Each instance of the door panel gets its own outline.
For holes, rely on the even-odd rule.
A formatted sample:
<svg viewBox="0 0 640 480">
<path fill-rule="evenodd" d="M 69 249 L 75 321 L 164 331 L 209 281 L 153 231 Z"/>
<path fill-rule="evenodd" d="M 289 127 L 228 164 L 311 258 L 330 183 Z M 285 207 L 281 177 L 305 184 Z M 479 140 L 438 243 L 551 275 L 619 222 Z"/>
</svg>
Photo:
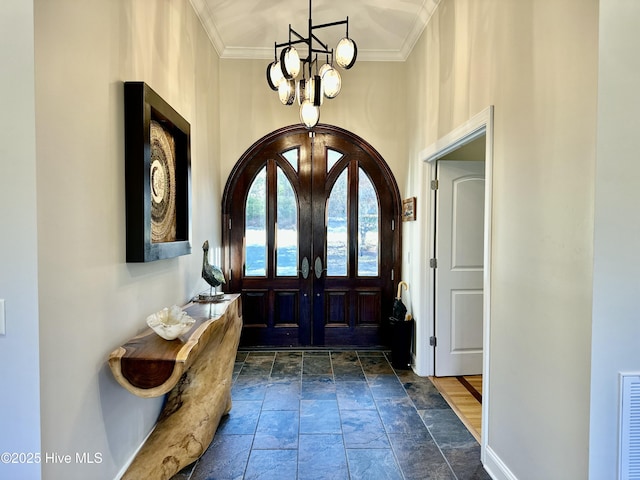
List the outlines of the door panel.
<svg viewBox="0 0 640 480">
<path fill-rule="evenodd" d="M 484 186 L 484 162 L 454 161 L 439 161 L 437 166 L 438 188 L 436 195 L 436 256 L 438 263 L 435 273 L 436 358 L 436 376 L 470 375 L 482 374 L 483 316 Z"/>
<path fill-rule="evenodd" d="M 478 290 L 469 289 L 465 290 L 451 290 L 451 346 L 450 350 L 452 354 L 464 354 L 469 353 L 474 354 L 482 350 L 482 329 L 478 327 L 478 312 L 482 312 L 483 296 L 483 290 Z"/>
<path fill-rule="evenodd" d="M 386 322 L 391 310 L 400 261 L 399 194 L 394 180 L 383 159 L 365 142 L 340 129 L 325 126 L 310 133 L 306 129 L 294 128 L 268 136 L 245 153 L 230 176 L 223 199 L 225 229 L 224 238 L 228 291 L 243 292 L 244 324 L 241 344 L 253 346 L 293 346 L 316 345 L 374 346 L 384 344 Z"/>
<path fill-rule="evenodd" d="M 381 295 L 379 290 L 374 291 L 357 291 L 358 305 L 358 314 L 356 320 L 356 324 L 359 326 L 371 326 L 376 324 L 376 319 L 380 318 L 382 313 L 382 308 Z"/>
<path fill-rule="evenodd" d="M 245 327 L 266 327 L 268 320 L 268 312 L 267 303 L 268 290 L 259 291 L 246 289 L 243 291 L 242 302 L 242 306 L 244 314 L 247 318 L 243 320 Z"/>
<path fill-rule="evenodd" d="M 459 173 L 465 176 L 453 180 L 452 189 L 452 236 L 451 240 L 452 250 L 451 268 L 455 271 L 471 271 L 482 272 L 483 268 L 484 202 L 484 164 L 480 164 L 472 166 L 462 164 L 463 170 Z"/>
<path fill-rule="evenodd" d="M 299 318 L 298 314 L 299 310 L 299 291 L 290 291 L 274 290 L 275 304 L 274 312 L 275 326 L 279 327 L 286 326 L 290 327 L 299 325 Z"/>
</svg>

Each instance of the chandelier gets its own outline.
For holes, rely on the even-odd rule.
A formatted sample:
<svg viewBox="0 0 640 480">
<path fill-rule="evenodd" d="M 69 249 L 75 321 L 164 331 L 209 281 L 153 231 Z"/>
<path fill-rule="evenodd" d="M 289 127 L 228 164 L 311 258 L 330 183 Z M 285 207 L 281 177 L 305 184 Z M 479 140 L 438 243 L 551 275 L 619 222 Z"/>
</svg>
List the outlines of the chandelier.
<svg viewBox="0 0 640 480">
<path fill-rule="evenodd" d="M 308 37 L 302 36 L 289 25 L 289 38 L 287 42 L 275 43 L 274 52 L 274 61 L 268 65 L 266 71 L 267 83 L 272 90 L 277 91 L 280 101 L 285 105 L 293 105 L 296 100 L 300 108 L 300 118 L 307 128 L 313 128 L 319 121 L 321 106 L 325 97 L 329 99 L 335 98 L 340 92 L 342 80 L 339 71 L 333 66 L 334 60 L 338 66 L 349 70 L 355 63 L 357 55 L 357 47 L 354 41 L 348 37 L 349 19 L 313 26 L 312 15 L 312 0 L 309 1 Z M 346 24 L 346 33 L 333 50 L 315 35 L 313 31 Z M 305 45 L 308 52 L 306 58 L 301 58 L 295 45 Z M 318 68 L 318 56 L 326 58 L 326 63 Z"/>
</svg>

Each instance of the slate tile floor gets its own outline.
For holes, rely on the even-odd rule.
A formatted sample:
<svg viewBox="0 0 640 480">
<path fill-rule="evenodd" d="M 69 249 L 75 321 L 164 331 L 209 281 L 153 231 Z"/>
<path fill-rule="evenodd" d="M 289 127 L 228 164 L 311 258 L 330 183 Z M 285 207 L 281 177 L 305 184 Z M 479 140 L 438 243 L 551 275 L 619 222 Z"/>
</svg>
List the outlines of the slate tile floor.
<svg viewBox="0 0 640 480">
<path fill-rule="evenodd" d="M 393 370 L 385 352 L 355 351 L 253 351 L 237 353 L 232 391 L 233 409 L 222 420 L 210 447 L 200 460 L 174 476 L 172 480 L 269 480 L 314 480 L 441 479 L 476 480 L 491 479 L 480 464 L 480 447 L 428 379 L 419 377 L 409 370 Z"/>
</svg>

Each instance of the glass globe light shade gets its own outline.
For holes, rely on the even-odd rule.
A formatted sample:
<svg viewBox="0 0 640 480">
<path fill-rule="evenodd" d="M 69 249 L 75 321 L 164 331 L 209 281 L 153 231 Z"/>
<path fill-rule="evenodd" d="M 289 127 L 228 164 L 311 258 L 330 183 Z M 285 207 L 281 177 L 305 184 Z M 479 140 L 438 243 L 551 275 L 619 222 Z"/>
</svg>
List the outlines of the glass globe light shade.
<svg viewBox="0 0 640 480">
<path fill-rule="evenodd" d="M 281 51 L 280 60 L 280 64 L 284 78 L 289 80 L 297 77 L 299 73 L 301 68 L 301 64 L 299 55 L 294 46 L 289 46 Z"/>
<path fill-rule="evenodd" d="M 267 82 L 269 86 L 272 90 L 277 91 L 278 89 L 278 85 L 273 83 L 272 74 L 272 68 L 275 62 L 272 62 L 267 66 L 266 71 L 266 76 Z"/>
<path fill-rule="evenodd" d="M 319 107 L 315 106 L 309 101 L 305 100 L 302 105 L 300 109 L 300 116 L 301 120 L 307 128 L 312 128 L 318 124 L 319 119 L 320 115 L 320 111 Z"/>
<path fill-rule="evenodd" d="M 354 41 L 347 37 L 343 37 L 338 43 L 335 50 L 335 59 L 337 64 L 341 67 L 346 69 L 350 69 L 355 63 L 357 55 L 357 47 Z"/>
<path fill-rule="evenodd" d="M 338 71 L 327 63 L 322 67 L 328 66 L 330 67 L 323 70 L 323 68 L 321 68 L 319 73 L 321 74 L 323 90 L 326 97 L 330 99 L 334 98 L 340 93 L 341 87 L 341 77 Z"/>
<path fill-rule="evenodd" d="M 329 63 L 326 63 L 322 65 L 318 71 L 318 75 L 319 75 L 322 77 L 326 71 L 334 67 Z"/>
<path fill-rule="evenodd" d="M 267 78 L 269 86 L 274 90 L 278 90 L 280 83 L 285 80 L 280 67 L 280 62 L 275 61 L 268 65 L 270 66 L 267 69 Z"/>
<path fill-rule="evenodd" d="M 279 97 L 281 102 L 285 105 L 293 105 L 295 98 L 295 87 L 294 80 L 284 80 L 279 84 L 278 91 Z"/>
</svg>

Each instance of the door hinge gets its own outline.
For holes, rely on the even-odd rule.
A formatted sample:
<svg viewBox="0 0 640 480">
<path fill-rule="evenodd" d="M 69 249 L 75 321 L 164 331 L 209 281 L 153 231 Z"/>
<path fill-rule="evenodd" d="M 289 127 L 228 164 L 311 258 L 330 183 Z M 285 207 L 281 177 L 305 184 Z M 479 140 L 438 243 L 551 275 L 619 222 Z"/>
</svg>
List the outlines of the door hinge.
<svg viewBox="0 0 640 480">
<path fill-rule="evenodd" d="M 439 187 L 439 183 L 437 179 L 431 181 L 431 189 L 433 190 L 437 190 Z"/>
<path fill-rule="evenodd" d="M 429 345 L 434 347 L 437 346 L 437 340 L 435 336 L 431 336 L 429 339 Z"/>
<path fill-rule="evenodd" d="M 430 268 L 437 268 L 437 259 L 435 258 L 431 258 L 429 262 Z"/>
<path fill-rule="evenodd" d="M 231 230 L 232 228 L 232 220 L 230 217 L 228 220 L 228 229 Z"/>
<path fill-rule="evenodd" d="M 394 231 L 395 231 L 395 220 L 391 220 L 391 230 Z"/>
<path fill-rule="evenodd" d="M 392 269 L 391 272 L 391 281 L 395 280 L 394 279 L 394 269 Z"/>
</svg>

